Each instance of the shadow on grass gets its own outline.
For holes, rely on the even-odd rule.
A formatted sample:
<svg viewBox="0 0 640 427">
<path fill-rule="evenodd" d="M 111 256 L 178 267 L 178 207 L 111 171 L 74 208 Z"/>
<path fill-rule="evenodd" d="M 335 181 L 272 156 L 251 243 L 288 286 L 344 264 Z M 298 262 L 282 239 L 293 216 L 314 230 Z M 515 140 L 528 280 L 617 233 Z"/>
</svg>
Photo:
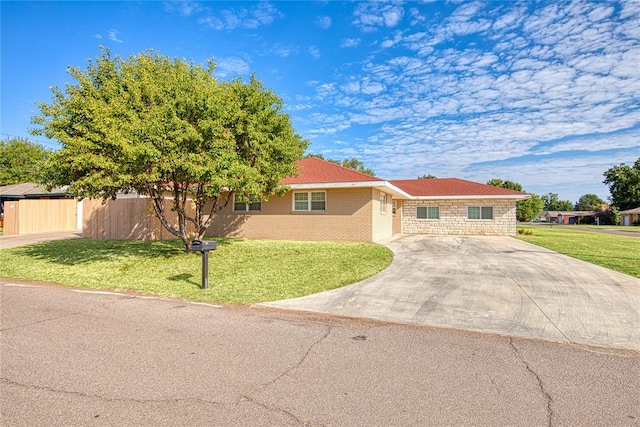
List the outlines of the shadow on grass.
<svg viewBox="0 0 640 427">
<path fill-rule="evenodd" d="M 152 241 L 134 241 L 87 239 L 72 239 L 47 242 L 8 250 L 17 255 L 64 265 L 72 265 L 85 264 L 98 261 L 112 261 L 120 259 L 137 258 L 142 260 L 153 259 L 163 260 L 186 254 L 182 241 L 178 240 Z M 218 247 L 231 245 L 239 239 L 216 239 Z"/>
<path fill-rule="evenodd" d="M 201 288 L 202 284 L 193 279 L 193 274 L 187 273 L 184 273 L 180 274 L 168 277 L 166 278 L 170 281 L 178 282 L 182 282 L 190 285 L 197 288 Z"/>
</svg>

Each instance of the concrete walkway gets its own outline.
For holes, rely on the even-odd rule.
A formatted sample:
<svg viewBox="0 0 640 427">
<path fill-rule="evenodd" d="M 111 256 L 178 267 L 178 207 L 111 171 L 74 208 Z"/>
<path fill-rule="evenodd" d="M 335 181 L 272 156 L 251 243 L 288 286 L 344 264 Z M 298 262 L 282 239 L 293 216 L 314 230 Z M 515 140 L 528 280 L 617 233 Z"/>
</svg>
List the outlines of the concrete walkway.
<svg viewBox="0 0 640 427">
<path fill-rule="evenodd" d="M 640 279 L 619 273 L 562 255 L 558 253 L 508 237 L 404 236 L 386 243 L 395 255 L 390 267 L 376 276 L 351 286 L 301 298 L 262 304 L 271 307 L 319 312 L 352 317 L 369 318 L 417 324 L 448 327 L 557 341 L 627 349 L 640 350 Z"/>
<path fill-rule="evenodd" d="M 0 236 L 0 249 L 6 249 L 33 244 L 56 240 L 59 240 L 75 238 L 81 238 L 82 234 L 79 232 L 58 232 L 54 233 L 45 233 L 21 235 L 9 236 Z"/>
</svg>

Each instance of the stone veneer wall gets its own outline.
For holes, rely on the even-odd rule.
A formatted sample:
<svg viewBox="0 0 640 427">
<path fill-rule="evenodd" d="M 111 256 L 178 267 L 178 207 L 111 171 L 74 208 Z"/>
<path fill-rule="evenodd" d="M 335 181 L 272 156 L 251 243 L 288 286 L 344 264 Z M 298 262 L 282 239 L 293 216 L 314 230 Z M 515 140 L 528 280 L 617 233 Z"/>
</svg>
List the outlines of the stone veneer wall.
<svg viewBox="0 0 640 427">
<path fill-rule="evenodd" d="M 508 199 L 479 199 L 459 200 L 445 199 L 424 201 L 404 200 L 402 204 L 402 232 L 408 234 L 471 235 L 516 235 L 516 200 Z M 467 218 L 467 210 L 468 206 L 493 206 L 494 220 L 471 220 Z M 428 219 L 417 219 L 415 208 L 419 206 L 438 206 L 440 210 L 440 218 L 436 220 Z"/>
</svg>

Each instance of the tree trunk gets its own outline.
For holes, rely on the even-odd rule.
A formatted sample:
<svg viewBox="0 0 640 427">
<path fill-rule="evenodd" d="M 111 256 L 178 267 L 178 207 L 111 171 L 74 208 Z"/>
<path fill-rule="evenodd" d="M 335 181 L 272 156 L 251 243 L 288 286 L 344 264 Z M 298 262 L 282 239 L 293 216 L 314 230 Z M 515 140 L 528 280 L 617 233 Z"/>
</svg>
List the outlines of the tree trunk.
<svg viewBox="0 0 640 427">
<path fill-rule="evenodd" d="M 164 197 L 162 193 L 162 188 L 155 187 L 150 189 L 149 194 L 153 201 L 154 212 L 164 228 L 183 242 L 185 247 L 185 252 L 189 253 L 193 252 L 191 244 L 192 239 L 202 239 L 206 231 L 212 223 L 213 216 L 222 209 L 227 206 L 234 193 L 229 193 L 207 200 L 204 196 L 202 190 L 197 190 L 193 201 L 195 204 L 195 214 L 193 218 L 187 214 L 187 204 L 191 201 L 188 197 L 188 192 L 189 184 L 185 183 L 178 184 L 174 181 L 173 196 L 173 209 L 176 213 L 178 217 L 178 229 L 169 223 L 166 217 L 164 206 Z M 207 220 L 203 221 L 205 206 L 208 201 L 213 202 L 209 210 Z M 194 235 L 190 239 L 187 224 L 192 223 L 195 229 Z"/>
</svg>

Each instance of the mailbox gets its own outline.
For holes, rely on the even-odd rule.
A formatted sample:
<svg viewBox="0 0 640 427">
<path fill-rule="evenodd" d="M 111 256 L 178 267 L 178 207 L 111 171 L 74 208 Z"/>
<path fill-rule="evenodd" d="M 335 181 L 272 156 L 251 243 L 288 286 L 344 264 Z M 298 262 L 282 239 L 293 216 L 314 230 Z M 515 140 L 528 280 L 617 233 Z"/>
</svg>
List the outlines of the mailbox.
<svg viewBox="0 0 640 427">
<path fill-rule="evenodd" d="M 210 251 L 216 249 L 216 241 L 211 241 L 193 240 L 191 243 L 192 250 L 201 252 L 202 260 L 202 288 L 207 290 L 208 286 L 208 255 Z"/>
<path fill-rule="evenodd" d="M 216 241 L 211 241 L 193 240 L 191 243 L 192 250 L 199 251 L 203 253 L 206 252 L 217 249 L 216 248 Z"/>
</svg>

